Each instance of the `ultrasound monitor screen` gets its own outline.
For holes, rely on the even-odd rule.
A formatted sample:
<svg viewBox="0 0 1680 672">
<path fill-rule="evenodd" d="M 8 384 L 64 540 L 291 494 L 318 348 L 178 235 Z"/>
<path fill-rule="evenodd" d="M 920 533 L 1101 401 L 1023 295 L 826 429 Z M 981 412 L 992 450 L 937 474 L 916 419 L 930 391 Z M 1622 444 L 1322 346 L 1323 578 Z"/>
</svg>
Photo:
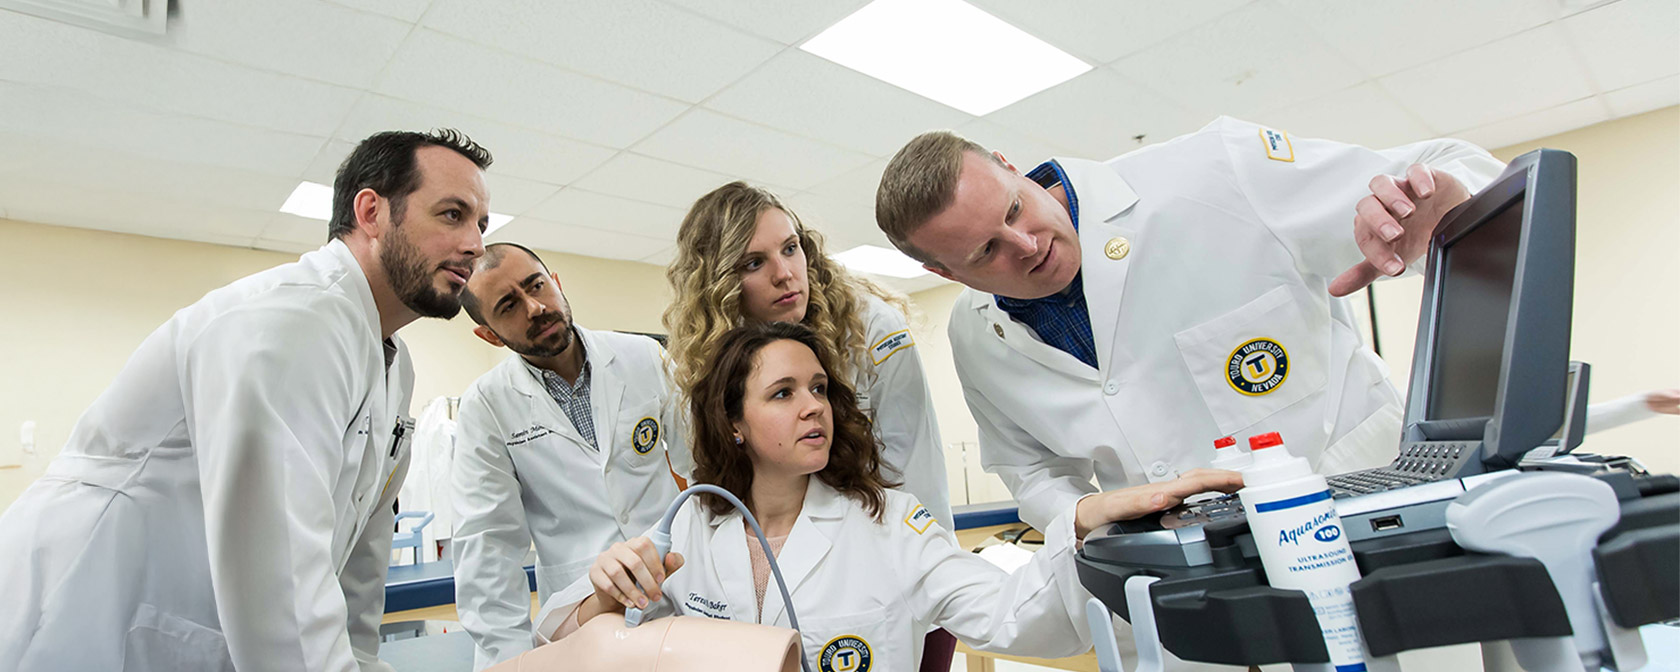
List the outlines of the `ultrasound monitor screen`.
<svg viewBox="0 0 1680 672">
<path fill-rule="evenodd" d="M 1428 420 L 1444 420 L 1493 416 L 1520 242 L 1523 210 L 1520 200 L 1490 216 L 1478 226 L 1442 249 L 1442 267 L 1429 401 Z"/>
</svg>

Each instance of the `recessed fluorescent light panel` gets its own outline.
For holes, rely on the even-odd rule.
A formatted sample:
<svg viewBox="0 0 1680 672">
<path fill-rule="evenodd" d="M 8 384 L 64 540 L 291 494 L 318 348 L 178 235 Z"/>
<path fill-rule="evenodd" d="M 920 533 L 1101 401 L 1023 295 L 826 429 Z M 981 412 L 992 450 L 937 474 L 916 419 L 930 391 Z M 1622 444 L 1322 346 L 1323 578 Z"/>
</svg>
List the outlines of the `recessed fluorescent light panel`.
<svg viewBox="0 0 1680 672">
<path fill-rule="evenodd" d="M 800 46 L 802 50 L 976 116 L 986 114 L 1093 69 L 1091 65 L 961 0 L 875 0 Z"/>
<path fill-rule="evenodd" d="M 851 270 L 885 276 L 906 279 L 923 276 L 929 273 L 919 262 L 895 250 L 869 245 L 862 245 L 834 255 L 833 258 Z"/>
<path fill-rule="evenodd" d="M 332 187 L 307 181 L 303 181 L 297 186 L 280 208 L 281 212 L 323 221 L 330 220 L 332 205 Z M 484 235 L 488 236 L 511 221 L 513 216 L 492 212 Z"/>
</svg>

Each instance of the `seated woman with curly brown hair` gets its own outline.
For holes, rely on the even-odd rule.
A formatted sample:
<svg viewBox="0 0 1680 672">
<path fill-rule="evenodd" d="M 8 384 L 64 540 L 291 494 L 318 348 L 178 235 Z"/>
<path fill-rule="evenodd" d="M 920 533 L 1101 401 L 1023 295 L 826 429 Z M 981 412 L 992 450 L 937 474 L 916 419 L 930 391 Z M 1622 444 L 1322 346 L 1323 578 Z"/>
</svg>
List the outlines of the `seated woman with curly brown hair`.
<svg viewBox="0 0 1680 672">
<path fill-rule="evenodd" d="M 1060 515 L 1045 531 L 1045 547 L 1012 575 L 957 546 L 921 504 L 880 476 L 880 450 L 848 384 L 832 375 L 835 361 L 825 342 L 802 325 L 776 322 L 747 324 L 726 333 L 705 375 L 690 390 L 696 482 L 718 485 L 741 499 L 762 525 L 790 591 L 811 669 L 914 670 L 926 631 L 941 626 L 977 649 L 1040 657 L 1070 656 L 1090 648 L 1090 636 L 1081 613 L 1088 594 L 1080 585 L 1074 568 L 1075 511 L 1105 521 L 1133 518 L 1173 506 L 1190 495 L 1209 490 L 1235 491 L 1242 483 L 1235 472 L 1197 470 L 1176 481 L 1096 494 Z M 652 617 L 679 614 L 785 626 L 790 622 L 778 593 L 764 599 L 771 580 L 768 562 L 740 514 L 723 499 L 703 493 L 679 512 L 671 531 L 671 552 L 661 560 L 646 536 L 615 545 L 599 557 L 587 576 L 552 596 L 538 620 L 539 637 L 560 639 L 597 616 L 640 606 Z"/>
</svg>

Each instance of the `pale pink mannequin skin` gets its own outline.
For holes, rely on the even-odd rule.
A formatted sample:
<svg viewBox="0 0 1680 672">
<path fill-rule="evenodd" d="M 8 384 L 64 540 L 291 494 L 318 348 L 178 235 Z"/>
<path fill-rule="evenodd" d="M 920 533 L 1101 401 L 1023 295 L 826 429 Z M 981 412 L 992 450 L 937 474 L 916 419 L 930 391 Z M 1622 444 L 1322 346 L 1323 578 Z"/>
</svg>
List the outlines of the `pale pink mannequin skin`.
<svg viewBox="0 0 1680 672">
<path fill-rule="evenodd" d="M 634 628 L 625 627 L 622 614 L 610 613 L 595 617 L 564 638 L 489 668 L 488 672 L 554 672 L 576 670 L 618 672 L 709 672 L 721 669 L 736 672 L 801 672 L 797 633 L 792 629 L 700 617 L 682 616 L 654 619 Z"/>
</svg>

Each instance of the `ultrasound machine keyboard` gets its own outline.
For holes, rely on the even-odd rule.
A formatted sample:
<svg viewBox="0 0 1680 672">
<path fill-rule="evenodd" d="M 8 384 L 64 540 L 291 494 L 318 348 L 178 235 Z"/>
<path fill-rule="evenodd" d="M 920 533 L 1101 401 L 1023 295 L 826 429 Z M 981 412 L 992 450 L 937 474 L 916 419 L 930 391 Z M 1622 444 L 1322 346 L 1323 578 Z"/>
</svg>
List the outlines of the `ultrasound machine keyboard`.
<svg viewBox="0 0 1680 672">
<path fill-rule="evenodd" d="M 1331 476 L 1327 478 L 1333 497 L 1340 499 L 1398 489 L 1456 477 L 1465 461 L 1476 456 L 1480 447 L 1480 441 L 1426 441 L 1411 443 L 1404 447 L 1394 461 L 1387 466 Z"/>
</svg>

